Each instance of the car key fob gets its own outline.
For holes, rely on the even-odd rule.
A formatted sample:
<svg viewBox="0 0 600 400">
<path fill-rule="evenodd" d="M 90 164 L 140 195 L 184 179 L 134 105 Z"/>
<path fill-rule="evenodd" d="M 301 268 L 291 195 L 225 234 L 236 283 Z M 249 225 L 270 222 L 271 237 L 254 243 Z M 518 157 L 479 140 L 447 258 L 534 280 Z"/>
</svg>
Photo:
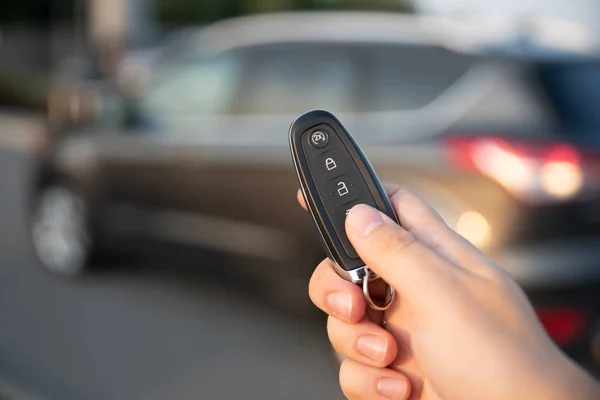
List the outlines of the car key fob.
<svg viewBox="0 0 600 400">
<path fill-rule="evenodd" d="M 327 255 L 334 263 L 336 271 L 344 279 L 357 283 L 362 283 L 368 303 L 371 307 L 382 310 L 387 308 L 393 299 L 393 288 L 390 288 L 389 300 L 385 306 L 378 306 L 373 303 L 368 292 L 368 282 L 375 277 L 358 255 L 347 237 L 345 229 L 345 218 L 350 209 L 357 204 L 366 204 L 379 210 L 397 222 L 397 218 L 381 183 L 366 157 L 352 136 L 332 113 L 321 110 L 314 110 L 301 115 L 290 126 L 290 147 L 301 189 L 309 211 L 319 232 Z"/>
</svg>

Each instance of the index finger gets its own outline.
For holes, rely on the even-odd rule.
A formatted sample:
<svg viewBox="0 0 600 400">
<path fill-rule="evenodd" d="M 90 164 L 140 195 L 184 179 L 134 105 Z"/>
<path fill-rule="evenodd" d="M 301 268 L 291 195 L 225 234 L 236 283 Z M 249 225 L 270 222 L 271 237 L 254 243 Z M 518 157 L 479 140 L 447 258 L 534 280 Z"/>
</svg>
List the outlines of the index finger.
<svg viewBox="0 0 600 400">
<path fill-rule="evenodd" d="M 383 186 L 385 191 L 389 198 L 395 195 L 400 189 L 401 188 L 397 185 L 389 183 L 384 183 Z M 301 207 L 307 210 L 307 206 L 303 195 L 301 191 L 302 190 L 298 190 L 297 195 L 297 199 Z"/>
</svg>

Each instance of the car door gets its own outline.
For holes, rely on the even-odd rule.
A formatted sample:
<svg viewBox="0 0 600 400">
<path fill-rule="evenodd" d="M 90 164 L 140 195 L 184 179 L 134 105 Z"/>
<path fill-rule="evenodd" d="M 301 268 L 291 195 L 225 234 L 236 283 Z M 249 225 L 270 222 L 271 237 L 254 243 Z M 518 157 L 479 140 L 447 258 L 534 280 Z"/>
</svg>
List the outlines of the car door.
<svg viewBox="0 0 600 400">
<path fill-rule="evenodd" d="M 295 252 L 297 232 L 312 239 L 310 244 L 315 244 L 314 231 L 294 201 L 297 184 L 289 153 L 287 131 L 290 123 L 298 114 L 311 108 L 320 107 L 343 113 L 353 109 L 357 76 L 350 52 L 338 45 L 335 52 L 330 47 L 314 44 L 291 44 L 287 45 L 259 46 L 235 50 L 206 59 L 190 61 L 167 74 L 142 100 L 140 106 L 149 119 L 156 121 L 155 128 L 126 132 L 112 154 L 120 154 L 120 162 L 114 162 L 113 176 L 121 193 L 135 194 L 136 211 L 140 202 L 153 210 L 153 216 L 144 218 L 143 223 L 163 238 L 203 246 L 281 259 Z"/>
<path fill-rule="evenodd" d="M 154 72 L 149 90 L 131 106 L 135 108 L 137 124 L 127 127 L 113 121 L 124 121 L 123 104 L 114 105 L 112 122 L 103 135 L 95 135 L 94 149 L 100 154 L 112 218 L 119 228 L 139 234 L 155 236 L 170 240 L 185 240 L 185 236 L 177 232 L 178 227 L 167 217 L 191 212 L 196 208 L 197 192 L 208 190 L 196 173 L 200 165 L 210 165 L 217 155 L 211 148 L 221 133 L 227 130 L 227 116 L 231 109 L 236 95 L 241 67 L 240 53 L 230 52 L 211 57 L 201 57 L 193 54 L 183 59 L 175 60 L 159 71 Z"/>
</svg>

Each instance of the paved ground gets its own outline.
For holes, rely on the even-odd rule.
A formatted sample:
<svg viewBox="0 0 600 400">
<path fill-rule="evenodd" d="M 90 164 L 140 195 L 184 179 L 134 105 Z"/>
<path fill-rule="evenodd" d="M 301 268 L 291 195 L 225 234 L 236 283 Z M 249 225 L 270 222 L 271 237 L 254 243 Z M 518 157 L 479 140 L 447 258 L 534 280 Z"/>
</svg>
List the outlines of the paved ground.
<svg viewBox="0 0 600 400">
<path fill-rule="evenodd" d="M 77 281 L 66 282 L 50 277 L 38 268 L 25 240 L 24 183 L 31 165 L 24 156 L 12 151 L 0 150 L 0 389 L 11 389 L 14 397 L 69 399 L 159 399 L 342 399 L 337 380 L 337 368 L 327 345 L 324 324 L 319 320 L 297 317 L 272 309 L 249 295 L 236 295 L 223 279 L 216 283 L 196 273 L 175 269 L 169 265 L 127 265 Z"/>
</svg>

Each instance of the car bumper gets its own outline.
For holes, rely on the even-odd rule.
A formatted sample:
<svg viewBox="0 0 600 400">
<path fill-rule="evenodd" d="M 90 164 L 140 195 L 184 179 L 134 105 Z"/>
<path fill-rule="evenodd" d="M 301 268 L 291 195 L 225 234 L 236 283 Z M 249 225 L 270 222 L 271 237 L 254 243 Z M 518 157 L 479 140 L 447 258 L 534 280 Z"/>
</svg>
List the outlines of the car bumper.
<svg viewBox="0 0 600 400">
<path fill-rule="evenodd" d="M 577 286 L 600 280 L 600 236 L 568 239 L 515 249 L 508 249 L 493 257 L 521 286 L 534 289 L 558 287 L 563 288 Z"/>
<path fill-rule="evenodd" d="M 505 251 L 494 258 L 525 290 L 536 311 L 544 310 L 550 313 L 576 312 L 581 318 L 581 324 L 567 341 L 557 342 L 568 355 L 595 375 L 600 377 L 600 299 L 598 295 L 600 291 L 600 237 L 588 237 L 584 238 L 575 238 Z M 558 329 L 563 332 L 570 327 L 562 326 Z M 548 326 L 545 326 L 551 336 L 556 340 Z M 561 324 L 568 324 L 563 319 Z"/>
</svg>

